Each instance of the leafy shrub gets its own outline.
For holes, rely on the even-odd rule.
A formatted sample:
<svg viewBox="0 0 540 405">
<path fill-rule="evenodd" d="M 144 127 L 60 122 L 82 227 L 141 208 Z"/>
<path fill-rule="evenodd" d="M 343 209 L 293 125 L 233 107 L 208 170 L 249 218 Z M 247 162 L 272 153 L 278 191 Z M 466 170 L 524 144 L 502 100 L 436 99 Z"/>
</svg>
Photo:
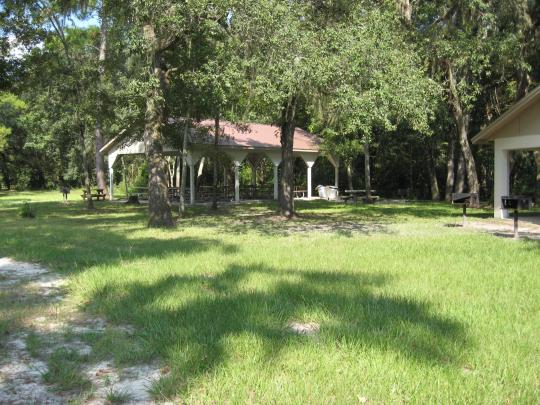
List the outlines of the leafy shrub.
<svg viewBox="0 0 540 405">
<path fill-rule="evenodd" d="M 36 215 L 34 207 L 28 202 L 24 202 L 22 206 L 21 205 L 20 215 L 21 217 L 26 218 L 35 218 Z"/>
</svg>

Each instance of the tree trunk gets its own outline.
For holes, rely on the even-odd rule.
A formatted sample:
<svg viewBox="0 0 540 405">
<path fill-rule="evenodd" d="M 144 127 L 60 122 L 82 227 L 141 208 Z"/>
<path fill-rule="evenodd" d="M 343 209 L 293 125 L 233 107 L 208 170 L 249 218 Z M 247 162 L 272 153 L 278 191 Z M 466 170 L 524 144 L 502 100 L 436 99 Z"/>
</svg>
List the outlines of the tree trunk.
<svg viewBox="0 0 540 405">
<path fill-rule="evenodd" d="M 124 183 L 125 189 L 126 199 L 129 199 L 129 189 L 128 182 L 127 171 L 126 166 L 124 160 L 124 156 L 121 156 L 121 160 L 123 172 Z"/>
<path fill-rule="evenodd" d="M 408 24 L 412 23 L 411 22 L 412 16 L 412 6 L 410 2 L 410 0 L 397 0 L 398 5 L 400 13 Z"/>
<path fill-rule="evenodd" d="M 281 128 L 281 135 L 282 165 L 281 190 L 280 201 L 281 215 L 287 218 L 291 218 L 295 215 L 294 208 L 294 162 L 293 149 L 295 126 L 296 103 L 297 101 L 295 96 L 291 96 L 282 111 Z"/>
<path fill-rule="evenodd" d="M 370 149 L 369 140 L 367 136 L 364 136 L 364 155 L 365 177 L 365 185 L 366 197 L 366 201 L 371 201 L 371 185 L 370 162 Z"/>
<path fill-rule="evenodd" d="M 427 166 L 430 183 L 431 197 L 432 201 L 440 201 L 440 192 L 436 173 L 436 169 L 434 160 L 432 152 L 430 146 L 428 145 L 426 150 Z"/>
<path fill-rule="evenodd" d="M 213 188 L 212 209 L 217 211 L 218 205 L 217 201 L 218 199 L 217 193 L 218 183 L 218 153 L 219 143 L 220 121 L 220 116 L 219 112 L 215 115 L 214 140 L 214 147 L 213 182 Z"/>
<path fill-rule="evenodd" d="M 454 189 L 455 175 L 455 162 L 454 164 L 455 156 L 455 141 L 453 137 L 448 141 L 447 162 L 447 171 L 445 191 L 445 200 L 449 202 L 451 201 L 452 194 Z"/>
<path fill-rule="evenodd" d="M 346 164 L 347 178 L 349 191 L 354 189 L 353 184 L 353 177 L 354 173 L 352 165 L 351 161 Z"/>
<path fill-rule="evenodd" d="M 173 186 L 175 187 L 179 187 L 179 178 L 180 168 L 179 170 L 180 164 L 180 160 L 179 156 L 177 156 L 174 158 L 173 177 Z"/>
<path fill-rule="evenodd" d="M 85 201 L 85 205 L 88 210 L 94 209 L 94 206 L 91 194 L 91 170 L 89 164 L 85 139 L 85 128 L 82 124 L 79 129 L 80 140 L 82 151 L 81 156 L 84 169 L 84 184 L 86 196 Z"/>
<path fill-rule="evenodd" d="M 187 178 L 187 149 L 188 143 L 189 123 L 190 115 L 188 111 L 186 119 L 182 144 L 181 174 L 180 182 L 179 199 L 179 214 L 181 218 L 185 217 L 185 186 Z"/>
<path fill-rule="evenodd" d="M 517 89 L 516 100 L 518 100 L 524 97 L 527 93 L 531 84 L 531 78 L 529 74 L 525 70 L 521 69 L 518 74 L 517 83 Z"/>
<path fill-rule="evenodd" d="M 103 96 L 98 93 L 98 108 L 95 129 L 95 160 L 96 180 L 97 188 L 104 190 L 105 194 L 108 194 L 107 189 L 107 184 L 105 172 L 105 165 L 103 153 L 99 151 L 103 146 L 104 142 L 101 124 L 101 119 L 100 115 L 103 114 Z M 98 62 L 99 70 L 99 80 L 100 92 L 103 91 L 105 76 L 105 64 L 107 45 L 107 35 L 108 29 L 106 16 L 101 15 L 100 42 Z"/>
<path fill-rule="evenodd" d="M 465 191 L 466 169 L 463 154 L 460 149 L 458 156 L 459 154 L 456 173 L 455 190 L 456 193 L 462 193 Z"/>
<path fill-rule="evenodd" d="M 453 114 L 456 124 L 458 132 L 458 138 L 465 163 L 469 188 L 469 192 L 474 193 L 479 197 L 479 183 L 475 161 L 468 137 L 470 117 L 468 113 L 464 112 L 462 108 L 452 65 L 448 62 L 448 78 L 450 94 L 450 102 Z M 479 198 L 471 199 L 471 206 L 475 207 L 479 207 Z"/>
<path fill-rule="evenodd" d="M 147 93 L 146 104 L 144 139 L 149 174 L 148 193 L 149 197 L 148 204 L 149 218 L 148 227 L 174 227 L 174 222 L 172 216 L 168 193 L 166 163 L 163 157 L 163 143 L 162 126 L 164 119 L 164 91 L 166 80 L 166 73 L 163 68 L 160 52 L 158 52 L 158 42 L 152 25 L 145 25 L 145 37 L 151 46 L 148 55 L 152 68 L 152 76 L 155 81 Z"/>
<path fill-rule="evenodd" d="M 479 197 L 479 182 L 477 174 L 476 165 L 468 137 L 468 128 L 470 117 L 467 115 L 458 119 L 459 125 L 459 140 L 462 151 L 466 169 L 468 186 L 471 193 L 476 193 Z M 471 199 L 471 206 L 475 207 L 479 207 L 479 198 L 475 199 L 477 200 Z"/>
</svg>

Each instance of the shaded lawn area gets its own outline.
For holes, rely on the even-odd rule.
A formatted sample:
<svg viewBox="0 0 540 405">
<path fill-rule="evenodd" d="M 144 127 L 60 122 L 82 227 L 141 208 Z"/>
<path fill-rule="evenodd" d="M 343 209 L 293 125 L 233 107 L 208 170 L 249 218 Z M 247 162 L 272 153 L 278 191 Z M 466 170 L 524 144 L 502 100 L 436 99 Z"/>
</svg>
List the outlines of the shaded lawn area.
<svg viewBox="0 0 540 405">
<path fill-rule="evenodd" d="M 445 225 L 460 223 L 460 210 L 444 204 L 338 205 L 322 201 L 297 203 L 300 218 L 285 222 L 275 215 L 273 204 L 255 204 L 223 208 L 216 215 L 199 206 L 174 230 L 152 230 L 145 228 L 145 208 L 98 202 L 96 212 L 86 213 L 80 201 L 61 204 L 59 192 L 0 196 L 0 256 L 40 262 L 70 277 L 70 295 L 87 311 L 104 316 L 113 323 L 134 325 L 137 336 L 172 372 L 153 387 L 157 396 L 173 396 L 189 402 L 355 403 L 366 399 L 373 403 L 403 402 L 474 403 L 535 403 L 540 395 L 540 293 L 540 243 L 532 241 L 513 241 Z M 292 322 L 320 323 L 320 331 L 312 336 L 297 336 L 286 327 Z M 20 199 L 35 200 L 38 218 L 31 220 L 17 217 Z M 490 210 L 470 210 L 469 216 L 480 219 L 491 216 Z M 0 309 L 5 324 L 11 320 L 7 314 Z"/>
</svg>

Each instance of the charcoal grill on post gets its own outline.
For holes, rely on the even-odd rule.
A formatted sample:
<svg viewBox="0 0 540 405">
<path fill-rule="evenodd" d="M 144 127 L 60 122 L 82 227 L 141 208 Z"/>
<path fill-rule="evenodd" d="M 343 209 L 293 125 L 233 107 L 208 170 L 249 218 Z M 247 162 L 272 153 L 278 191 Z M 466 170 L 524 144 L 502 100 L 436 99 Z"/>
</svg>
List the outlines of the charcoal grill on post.
<svg viewBox="0 0 540 405">
<path fill-rule="evenodd" d="M 532 206 L 532 202 L 531 198 L 524 196 L 519 196 L 516 195 L 512 196 L 505 196 L 501 197 L 503 209 L 514 209 L 513 223 L 514 221 L 514 238 L 518 239 L 519 237 L 518 223 L 519 215 L 519 209 L 528 209 Z"/>
<path fill-rule="evenodd" d="M 476 199 L 478 194 L 474 193 L 452 193 L 451 200 L 452 198 L 452 204 L 461 204 L 463 209 L 463 225 L 465 225 L 466 217 L 466 211 L 468 204 L 469 206 L 472 198 Z"/>
</svg>

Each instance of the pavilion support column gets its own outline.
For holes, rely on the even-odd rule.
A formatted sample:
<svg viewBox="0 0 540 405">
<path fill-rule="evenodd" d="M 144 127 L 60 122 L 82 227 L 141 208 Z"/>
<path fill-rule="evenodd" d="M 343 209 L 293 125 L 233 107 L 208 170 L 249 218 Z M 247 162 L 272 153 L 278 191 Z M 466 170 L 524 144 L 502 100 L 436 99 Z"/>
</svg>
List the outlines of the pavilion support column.
<svg viewBox="0 0 540 405">
<path fill-rule="evenodd" d="M 308 198 L 312 198 L 312 168 L 318 156 L 318 153 L 301 153 L 300 155 L 306 164 L 307 166 L 307 196 Z"/>
<path fill-rule="evenodd" d="M 235 198 L 235 202 L 240 202 L 240 167 L 247 154 L 247 150 L 237 149 L 235 150 L 227 150 L 226 154 L 227 153 L 231 159 L 234 164 L 234 180 Z"/>
<path fill-rule="evenodd" d="M 235 187 L 235 202 L 239 202 L 240 200 L 240 171 L 241 161 L 234 161 Z"/>
<path fill-rule="evenodd" d="M 502 204 L 501 197 L 509 194 L 510 190 L 509 184 L 510 172 L 510 151 L 501 149 L 496 139 L 495 142 L 495 156 L 494 201 L 494 218 L 509 218 L 508 210 L 502 208 Z"/>
<path fill-rule="evenodd" d="M 189 166 L 190 168 L 189 174 L 190 172 L 190 203 L 193 205 L 195 202 L 195 164 L 191 161 Z"/>
<path fill-rule="evenodd" d="M 279 163 L 277 164 L 274 163 L 273 168 L 274 166 L 274 177 L 273 181 L 274 189 L 274 200 L 278 200 L 279 196 L 279 188 L 278 175 L 278 171 Z"/>
<path fill-rule="evenodd" d="M 277 150 L 279 151 L 270 151 L 266 152 L 266 156 L 272 161 L 274 169 L 273 172 L 273 179 L 274 191 L 273 196 L 274 200 L 278 200 L 279 198 L 279 173 L 278 169 L 282 159 L 281 155 L 281 151 Z"/>
<path fill-rule="evenodd" d="M 308 198 L 312 198 L 312 168 L 315 162 L 316 161 L 306 161 L 307 169 L 307 196 Z"/>
</svg>

